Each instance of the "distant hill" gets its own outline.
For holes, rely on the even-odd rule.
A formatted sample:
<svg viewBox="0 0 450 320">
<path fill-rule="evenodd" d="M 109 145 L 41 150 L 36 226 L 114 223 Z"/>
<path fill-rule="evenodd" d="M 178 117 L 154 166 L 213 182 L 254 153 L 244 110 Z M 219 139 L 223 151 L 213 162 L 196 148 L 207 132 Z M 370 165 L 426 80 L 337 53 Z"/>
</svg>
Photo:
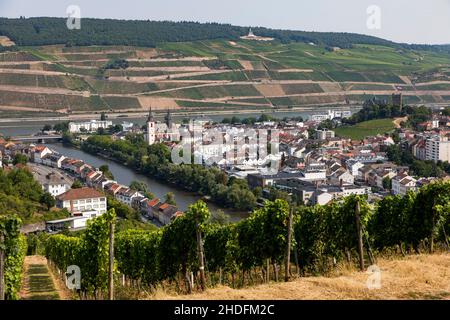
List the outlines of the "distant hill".
<svg viewBox="0 0 450 320">
<path fill-rule="evenodd" d="M 65 44 L 69 46 L 110 45 L 128 45 L 148 47 L 154 47 L 159 43 L 222 39 L 235 40 L 248 32 L 248 28 L 226 24 L 187 22 L 150 21 L 101 19 L 83 18 L 81 30 L 69 30 L 66 26 L 66 18 L 36 17 L 38 18 L 22 18 L 18 19 L 0 18 L 0 35 L 7 36 L 19 46 L 27 46 Z M 365 35 L 350 33 L 312 32 L 270 29 L 261 27 L 252 29 L 257 35 L 268 37 L 272 37 L 283 43 L 294 42 L 308 42 L 331 47 L 350 48 L 356 44 L 381 45 L 395 47 L 408 47 L 408 45 L 396 43 L 375 37 Z M 450 45 L 440 46 L 415 45 L 410 48 L 425 50 L 450 51 Z"/>
<path fill-rule="evenodd" d="M 247 28 L 213 24 L 128 21 L 83 19 L 81 31 L 68 31 L 64 19 L 31 19 L 0 19 L 0 32 L 5 32 L 5 24 L 10 32 L 2 38 L 4 42 L 14 41 L 18 46 L 0 47 L 0 118 L 31 117 L 39 116 L 43 117 L 98 112 L 146 112 L 150 106 L 155 110 L 179 110 L 197 112 L 222 112 L 241 111 L 250 112 L 339 107 L 346 108 L 360 106 L 366 99 L 374 97 L 390 101 L 392 93 L 403 92 L 403 104 L 414 105 L 430 104 L 447 106 L 450 99 L 450 51 L 413 50 L 398 44 L 367 36 L 324 33 L 306 33 L 253 28 L 256 35 L 278 38 L 274 41 L 256 41 L 239 38 L 248 32 Z M 13 22 L 17 24 L 17 28 L 12 27 Z"/>
</svg>

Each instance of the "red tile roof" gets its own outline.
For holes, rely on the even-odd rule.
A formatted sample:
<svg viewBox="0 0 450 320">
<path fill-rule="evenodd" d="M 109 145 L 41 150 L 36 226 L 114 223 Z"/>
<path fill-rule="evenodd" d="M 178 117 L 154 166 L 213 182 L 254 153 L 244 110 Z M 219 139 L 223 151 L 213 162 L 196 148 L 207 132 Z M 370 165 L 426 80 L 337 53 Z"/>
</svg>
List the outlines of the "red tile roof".
<svg viewBox="0 0 450 320">
<path fill-rule="evenodd" d="M 94 189 L 85 187 L 84 188 L 76 189 L 72 189 L 57 197 L 58 200 L 66 201 L 69 200 L 88 199 L 91 198 L 95 198 L 104 197 L 104 194 Z"/>
<path fill-rule="evenodd" d="M 159 208 L 159 210 L 163 210 L 167 209 L 170 205 L 166 203 L 162 204 Z"/>
<path fill-rule="evenodd" d="M 147 204 L 149 207 L 152 207 L 160 202 L 160 199 L 156 198 L 155 199 L 148 201 Z"/>
<path fill-rule="evenodd" d="M 97 172 L 93 171 L 92 171 L 88 174 L 87 175 L 88 178 L 92 178 L 93 176 L 97 174 Z"/>
<path fill-rule="evenodd" d="M 45 146 L 39 145 L 41 146 L 37 146 L 33 149 L 35 149 L 35 151 L 40 152 L 44 151 L 47 147 Z"/>
</svg>

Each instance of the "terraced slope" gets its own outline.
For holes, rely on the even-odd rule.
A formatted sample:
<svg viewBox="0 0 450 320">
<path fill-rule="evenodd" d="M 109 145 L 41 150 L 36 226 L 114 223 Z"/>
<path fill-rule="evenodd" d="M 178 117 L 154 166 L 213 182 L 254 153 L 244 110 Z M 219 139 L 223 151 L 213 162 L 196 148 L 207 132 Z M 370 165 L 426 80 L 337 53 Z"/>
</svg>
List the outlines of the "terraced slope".
<svg viewBox="0 0 450 320">
<path fill-rule="evenodd" d="M 185 43 L 165 43 L 153 48 L 113 46 L 65 47 L 61 45 L 22 48 L 19 52 L 0 52 L 0 116 L 6 115 L 6 111 L 49 113 L 88 113 L 102 111 L 146 111 L 150 106 L 154 109 L 213 110 L 260 110 L 278 108 L 296 108 L 306 106 L 319 106 L 359 104 L 370 96 L 389 98 L 393 92 L 402 92 L 406 103 L 413 104 L 436 103 L 448 103 L 450 99 L 450 54 L 443 52 L 421 51 L 384 46 L 366 45 L 356 45 L 352 48 L 330 51 L 323 46 L 300 43 L 283 44 L 279 42 L 264 43 L 248 41 L 205 40 Z M 108 62 L 125 59 L 129 65 L 122 69 L 104 69 Z"/>
</svg>

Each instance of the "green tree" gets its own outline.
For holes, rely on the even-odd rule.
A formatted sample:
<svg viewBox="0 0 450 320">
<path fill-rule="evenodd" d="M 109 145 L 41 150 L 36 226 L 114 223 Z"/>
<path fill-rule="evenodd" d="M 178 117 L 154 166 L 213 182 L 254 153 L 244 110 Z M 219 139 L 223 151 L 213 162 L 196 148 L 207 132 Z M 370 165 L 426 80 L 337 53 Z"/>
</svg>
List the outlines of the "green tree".
<svg viewBox="0 0 450 320">
<path fill-rule="evenodd" d="M 17 154 L 14 156 L 13 163 L 15 165 L 19 164 L 26 165 L 28 161 L 28 160 L 27 156 L 23 154 Z"/>
<path fill-rule="evenodd" d="M 165 196 L 165 202 L 171 205 L 177 206 L 176 205 L 175 196 L 173 192 L 168 192 Z"/>
<path fill-rule="evenodd" d="M 114 176 L 110 170 L 108 165 L 105 164 L 101 166 L 100 165 L 99 169 L 103 174 L 106 178 L 113 180 L 114 178 Z"/>
<path fill-rule="evenodd" d="M 211 213 L 211 217 L 209 222 L 212 224 L 226 225 L 230 223 L 230 216 L 226 214 L 223 210 L 217 209 L 219 210 L 216 210 Z"/>
<path fill-rule="evenodd" d="M 383 188 L 389 190 L 393 189 L 392 188 L 392 179 L 388 177 L 385 177 L 382 182 L 383 184 Z"/>
<path fill-rule="evenodd" d="M 55 200 L 53 196 L 50 193 L 46 192 L 44 193 L 43 193 L 40 199 L 40 203 L 46 206 L 48 210 L 55 206 Z"/>
<path fill-rule="evenodd" d="M 69 123 L 69 122 L 65 121 L 67 122 L 62 122 L 58 123 L 53 126 L 53 130 L 58 131 L 56 132 L 61 132 L 63 133 L 68 131 Z"/>
<path fill-rule="evenodd" d="M 122 132 L 123 130 L 123 126 L 119 124 L 115 124 L 117 125 L 110 126 L 108 129 L 110 133 L 110 134 L 119 133 L 117 132 Z"/>
<path fill-rule="evenodd" d="M 134 190 L 140 191 L 140 192 L 144 193 L 148 192 L 148 187 L 146 183 L 142 181 L 138 181 L 134 180 L 135 181 L 132 181 L 129 187 Z"/>
<path fill-rule="evenodd" d="M 83 185 L 80 180 L 78 180 L 78 179 L 74 181 L 71 187 L 73 189 L 79 189 L 83 187 Z"/>
</svg>

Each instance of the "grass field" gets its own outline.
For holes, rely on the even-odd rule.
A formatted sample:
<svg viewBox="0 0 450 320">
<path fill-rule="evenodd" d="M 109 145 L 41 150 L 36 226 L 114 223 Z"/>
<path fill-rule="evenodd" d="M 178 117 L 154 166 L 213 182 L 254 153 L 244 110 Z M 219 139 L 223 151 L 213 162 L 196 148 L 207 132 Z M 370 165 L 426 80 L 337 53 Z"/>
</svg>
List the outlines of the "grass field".
<svg viewBox="0 0 450 320">
<path fill-rule="evenodd" d="M 359 123 L 353 126 L 343 127 L 338 128 L 334 130 L 336 134 L 341 137 L 345 137 L 350 138 L 355 140 L 359 140 L 363 139 L 368 136 L 375 136 L 379 134 L 383 134 L 390 131 L 394 129 L 394 124 L 392 119 L 375 119 L 377 120 L 372 120 Z"/>
</svg>

